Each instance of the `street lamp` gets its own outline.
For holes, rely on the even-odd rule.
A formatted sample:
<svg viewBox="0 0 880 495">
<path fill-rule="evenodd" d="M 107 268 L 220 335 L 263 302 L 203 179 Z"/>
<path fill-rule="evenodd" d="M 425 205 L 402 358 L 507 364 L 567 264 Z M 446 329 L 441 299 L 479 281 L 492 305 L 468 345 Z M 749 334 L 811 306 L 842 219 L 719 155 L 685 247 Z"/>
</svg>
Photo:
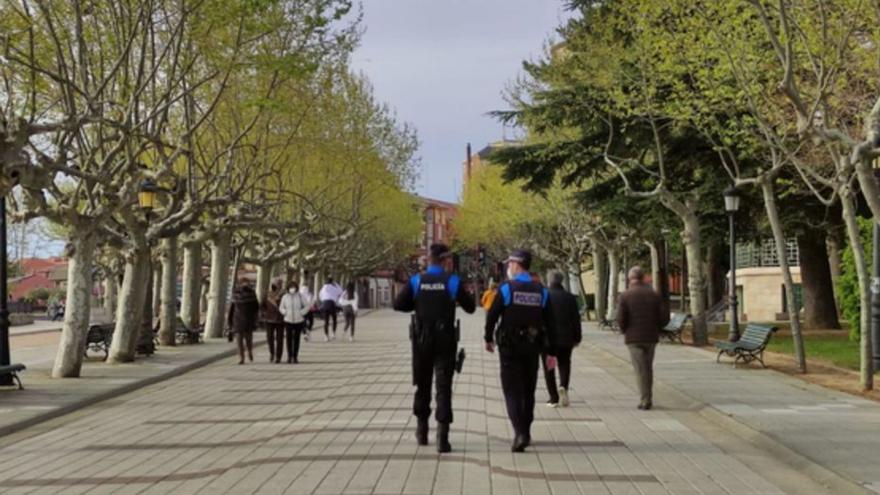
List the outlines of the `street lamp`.
<svg viewBox="0 0 880 495">
<path fill-rule="evenodd" d="M 739 210 L 741 197 L 739 193 L 733 185 L 724 191 L 724 199 L 725 209 L 728 214 L 729 220 L 730 267 L 729 295 L 731 315 L 729 335 L 729 341 L 738 341 L 740 337 L 739 329 L 736 275 L 737 264 L 736 257 L 735 214 Z"/>
<path fill-rule="evenodd" d="M 880 225 L 875 221 L 873 224 L 873 263 L 871 287 L 871 332 L 873 352 L 874 371 L 880 369 Z M 876 159 L 873 162 L 873 168 L 875 180 L 880 181 L 880 160 Z"/>
<path fill-rule="evenodd" d="M 7 290 L 7 267 L 6 206 L 6 199 L 4 195 L 0 197 L 0 366 L 11 366 L 10 341 L 9 329 L 10 327 Z M 14 384 L 13 373 L 0 374 L 0 386 L 10 386 Z"/>
<path fill-rule="evenodd" d="M 137 348 L 138 353 L 149 355 L 153 354 L 155 349 L 153 338 L 153 330 L 152 326 L 153 320 L 152 295 L 153 289 L 153 275 L 151 245 L 148 240 L 147 251 L 147 272 L 148 276 L 143 313 Z M 152 210 L 156 208 L 158 192 L 161 190 L 153 180 L 149 179 L 145 179 L 141 184 L 138 193 L 138 205 L 144 212 L 146 221 L 149 226 L 151 219 Z"/>
</svg>

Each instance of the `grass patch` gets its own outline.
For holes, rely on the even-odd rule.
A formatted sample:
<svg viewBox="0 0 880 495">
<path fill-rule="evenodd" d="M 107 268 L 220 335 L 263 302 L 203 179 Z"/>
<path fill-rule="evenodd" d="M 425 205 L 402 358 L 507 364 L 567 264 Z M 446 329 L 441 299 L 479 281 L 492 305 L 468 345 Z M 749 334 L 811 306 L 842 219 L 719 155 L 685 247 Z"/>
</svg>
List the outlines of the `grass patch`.
<svg viewBox="0 0 880 495">
<path fill-rule="evenodd" d="M 860 364 L 860 343 L 856 341 L 851 341 L 846 333 L 842 331 L 840 335 L 812 335 L 808 334 L 804 336 L 804 345 L 807 358 L 817 358 L 826 360 L 839 367 L 855 370 L 859 370 Z M 768 351 L 789 355 L 794 355 L 794 346 L 790 335 L 780 335 L 776 334 L 771 340 L 767 348 Z"/>
</svg>

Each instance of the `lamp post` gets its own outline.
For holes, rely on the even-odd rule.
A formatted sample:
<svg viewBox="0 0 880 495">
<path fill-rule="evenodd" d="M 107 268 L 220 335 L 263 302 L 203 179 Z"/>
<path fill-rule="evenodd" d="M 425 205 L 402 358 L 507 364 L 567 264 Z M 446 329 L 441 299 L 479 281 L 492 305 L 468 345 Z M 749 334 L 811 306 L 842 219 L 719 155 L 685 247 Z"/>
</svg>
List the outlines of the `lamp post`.
<svg viewBox="0 0 880 495">
<path fill-rule="evenodd" d="M 0 366 L 7 366 L 11 364 L 10 342 L 9 327 L 10 329 L 7 289 L 7 264 L 8 262 L 7 257 L 6 202 L 5 196 L 0 196 Z M 14 384 L 13 374 L 9 373 L 4 374 L 0 374 L 0 386 L 10 386 Z"/>
<path fill-rule="evenodd" d="M 625 290 L 629 289 L 629 280 L 628 273 L 629 269 L 628 264 L 628 241 L 629 237 L 626 233 L 620 237 L 623 244 L 623 251 L 622 262 L 625 282 L 624 285 Z"/>
<path fill-rule="evenodd" d="M 740 337 L 739 326 L 736 275 L 737 264 L 736 257 L 735 215 L 739 208 L 741 199 L 739 193 L 734 186 L 732 186 L 724 191 L 724 197 L 725 209 L 728 214 L 729 222 L 730 266 L 729 299 L 731 315 L 730 323 L 729 338 L 730 341 L 738 341 Z"/>
<path fill-rule="evenodd" d="M 143 354 L 150 355 L 154 353 L 155 348 L 153 338 L 153 332 L 152 328 L 153 318 L 152 298 L 153 286 L 153 278 L 151 246 L 148 241 L 147 250 L 147 270 L 148 278 L 144 303 L 143 315 L 138 339 L 137 352 Z M 151 220 L 151 214 L 157 203 L 157 195 L 160 189 L 155 182 L 150 179 L 145 179 L 141 185 L 138 194 L 138 202 L 139 206 L 144 212 L 148 227 Z"/>
<path fill-rule="evenodd" d="M 874 370 L 880 369 L 880 225 L 875 221 L 873 224 L 873 262 L 871 286 L 871 330 Z M 873 163 L 875 180 L 880 181 L 880 160 L 875 159 Z"/>
<path fill-rule="evenodd" d="M 667 308 L 670 308 L 670 284 L 669 263 L 668 240 L 667 236 L 671 233 L 671 229 L 663 228 L 661 230 L 661 234 L 663 238 L 663 252 L 662 269 L 661 294 Z"/>
</svg>

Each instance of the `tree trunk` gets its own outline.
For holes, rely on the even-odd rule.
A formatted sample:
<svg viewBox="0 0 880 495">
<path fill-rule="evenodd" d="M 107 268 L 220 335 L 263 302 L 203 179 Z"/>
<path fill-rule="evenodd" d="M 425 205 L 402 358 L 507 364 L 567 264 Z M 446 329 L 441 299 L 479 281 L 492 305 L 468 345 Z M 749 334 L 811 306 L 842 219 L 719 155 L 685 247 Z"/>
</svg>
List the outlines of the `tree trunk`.
<svg viewBox="0 0 880 495">
<path fill-rule="evenodd" d="M 724 274 L 721 265 L 721 244 L 717 242 L 712 242 L 707 248 L 706 264 L 707 290 L 707 299 L 706 303 L 707 307 L 711 307 L 722 300 L 724 292 Z"/>
<path fill-rule="evenodd" d="M 841 329 L 838 317 L 838 312 L 835 301 L 829 258 L 825 236 L 819 232 L 810 232 L 809 234 L 799 236 L 797 240 L 799 250 L 801 274 L 804 298 L 804 329 Z"/>
<path fill-rule="evenodd" d="M 708 345 L 707 317 L 705 304 L 706 298 L 706 290 L 705 271 L 702 266 L 702 243 L 699 220 L 696 214 L 690 211 L 683 217 L 684 229 L 682 235 L 683 242 L 685 249 L 688 289 L 690 296 L 690 312 L 692 316 L 693 334 L 694 345 Z M 684 288 L 682 288 L 682 297 L 685 297 Z"/>
<path fill-rule="evenodd" d="M 854 255 L 854 261 L 858 277 L 860 310 L 860 380 L 863 390 L 873 390 L 873 356 L 871 338 L 871 306 L 870 277 L 864 247 L 861 240 L 860 231 L 856 216 L 854 201 L 850 193 L 842 192 L 841 197 L 842 210 L 850 245 Z"/>
<path fill-rule="evenodd" d="M 70 239 L 70 250 L 68 264 L 68 275 L 66 295 L 66 310 L 60 339 L 52 372 L 52 377 L 57 378 L 79 377 L 81 370 L 86 335 L 87 335 L 90 317 L 90 299 L 91 295 L 93 258 L 96 242 L 93 232 L 83 236 Z"/>
<path fill-rule="evenodd" d="M 765 206 L 775 243 L 780 267 L 782 271 L 785 290 L 785 294 L 791 327 L 791 332 L 794 345 L 794 355 L 796 364 L 800 372 L 805 373 L 807 372 L 803 339 L 800 324 L 799 308 L 796 303 L 794 288 L 794 283 L 787 257 L 787 248 L 781 222 L 779 217 L 772 177 L 766 176 L 760 181 Z"/>
<path fill-rule="evenodd" d="M 651 264 L 651 269 L 652 285 L 654 289 L 658 294 L 662 294 L 662 284 L 660 260 L 660 256 L 659 251 L 655 243 L 651 241 L 645 243 L 649 249 Z"/>
<path fill-rule="evenodd" d="M 606 265 L 607 260 L 605 250 L 594 241 L 593 252 L 593 269 L 596 287 L 594 296 L 595 314 L 598 321 L 605 316 L 607 312 L 606 297 L 607 290 Z"/>
<path fill-rule="evenodd" d="M 104 292 L 105 294 L 103 307 L 105 315 L 109 318 L 112 318 L 116 310 L 118 299 L 118 285 L 117 278 L 115 273 L 109 273 L 104 280 Z"/>
<path fill-rule="evenodd" d="M 162 278 L 160 324 L 159 340 L 162 345 L 175 346 L 175 329 L 177 322 L 177 264 L 178 241 L 176 236 L 163 239 L 164 246 L 162 257 Z"/>
<path fill-rule="evenodd" d="M 152 273 L 153 273 L 152 282 L 152 314 L 156 315 L 160 314 L 161 310 L 162 279 L 162 267 L 161 263 L 151 263 Z"/>
<path fill-rule="evenodd" d="M 202 247 L 200 243 L 192 243 L 184 246 L 183 265 L 183 282 L 181 302 L 181 316 L 186 324 L 191 328 L 196 328 L 200 324 L 201 316 L 201 305 L 200 301 L 201 291 L 202 267 Z"/>
<path fill-rule="evenodd" d="M 257 266 L 256 294 L 259 301 L 262 304 L 265 300 L 269 291 L 269 288 L 273 274 L 273 263 L 264 263 Z"/>
<path fill-rule="evenodd" d="M 127 257 L 114 330 L 108 359 L 108 363 L 130 362 L 134 360 L 137 343 L 144 312 L 145 300 L 148 296 L 148 277 L 153 277 L 150 268 L 150 249 L 145 246 L 139 246 Z"/>
<path fill-rule="evenodd" d="M 611 320 L 615 318 L 617 309 L 617 300 L 618 296 L 620 275 L 619 260 L 618 254 L 615 249 L 607 250 L 609 271 L 608 276 L 607 309 L 606 307 L 606 319 Z"/>
<path fill-rule="evenodd" d="M 232 249 L 230 234 L 223 233 L 218 235 L 213 239 L 211 249 L 211 269 L 205 331 L 206 338 L 221 338 L 224 334 L 227 299 L 227 294 L 229 286 Z"/>
</svg>

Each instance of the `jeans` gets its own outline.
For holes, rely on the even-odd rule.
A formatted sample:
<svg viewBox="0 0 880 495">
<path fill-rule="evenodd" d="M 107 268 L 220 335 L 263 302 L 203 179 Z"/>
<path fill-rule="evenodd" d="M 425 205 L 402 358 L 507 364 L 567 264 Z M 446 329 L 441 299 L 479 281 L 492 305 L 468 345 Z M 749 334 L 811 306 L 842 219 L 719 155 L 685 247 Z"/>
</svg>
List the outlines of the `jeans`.
<svg viewBox="0 0 880 495">
<path fill-rule="evenodd" d="M 279 323 L 266 323 L 267 342 L 270 354 L 270 361 L 280 362 L 284 348 L 284 325 Z"/>
</svg>

